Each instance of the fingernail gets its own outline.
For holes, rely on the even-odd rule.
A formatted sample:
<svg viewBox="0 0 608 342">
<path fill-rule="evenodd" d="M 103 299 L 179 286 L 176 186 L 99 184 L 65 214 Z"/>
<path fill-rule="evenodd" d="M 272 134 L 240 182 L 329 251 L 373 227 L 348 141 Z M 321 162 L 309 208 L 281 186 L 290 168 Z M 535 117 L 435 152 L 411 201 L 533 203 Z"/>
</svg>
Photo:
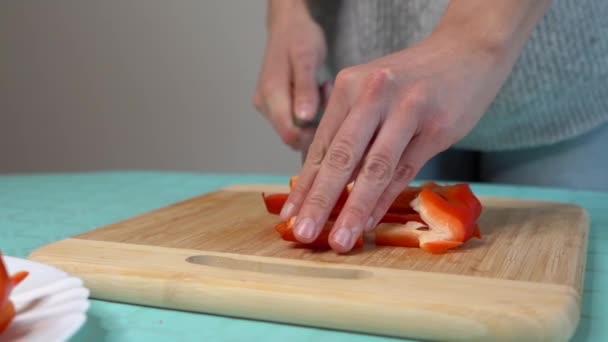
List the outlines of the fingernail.
<svg viewBox="0 0 608 342">
<path fill-rule="evenodd" d="M 293 214 L 294 205 L 293 204 L 288 202 L 288 203 L 285 204 L 281 210 L 280 215 L 280 217 L 284 220 L 288 220 Z"/>
<path fill-rule="evenodd" d="M 374 227 L 374 221 L 375 221 L 373 217 L 371 215 L 366 224 L 365 231 L 366 232 L 370 232 Z"/>
<path fill-rule="evenodd" d="M 351 235 L 352 235 L 349 229 L 344 227 L 342 227 L 336 232 L 335 239 L 336 242 L 345 248 L 350 248 L 351 244 Z"/>
<path fill-rule="evenodd" d="M 296 114 L 300 120 L 310 120 L 314 119 L 315 114 L 314 109 L 312 105 L 308 103 L 303 104 L 299 105 L 298 110 Z"/>
<path fill-rule="evenodd" d="M 363 232 L 363 227 L 360 225 L 356 225 L 351 231 L 351 239 L 349 247 L 352 248 Z"/>
<path fill-rule="evenodd" d="M 314 221 L 310 218 L 302 218 L 296 225 L 295 230 L 298 235 L 307 240 L 309 240 L 313 238 L 315 231 L 315 225 Z"/>
</svg>

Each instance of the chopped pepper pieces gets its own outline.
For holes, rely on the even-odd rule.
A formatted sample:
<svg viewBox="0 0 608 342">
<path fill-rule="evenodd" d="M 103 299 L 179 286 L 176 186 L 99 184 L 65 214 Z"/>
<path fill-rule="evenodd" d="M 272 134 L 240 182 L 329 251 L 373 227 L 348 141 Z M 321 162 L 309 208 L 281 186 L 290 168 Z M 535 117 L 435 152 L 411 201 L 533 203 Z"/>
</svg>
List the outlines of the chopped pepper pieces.
<svg viewBox="0 0 608 342">
<path fill-rule="evenodd" d="M 411 202 L 412 208 L 419 213 L 423 223 L 416 225 L 405 225 L 397 229 L 390 227 L 376 227 L 376 234 L 377 244 L 411 247 L 418 241 L 418 247 L 422 248 L 432 254 L 439 254 L 460 246 L 473 237 L 481 238 L 477 221 L 481 213 L 481 204 L 472 192 L 469 186 L 463 183 L 451 186 L 424 188 Z"/>
<path fill-rule="evenodd" d="M 446 185 L 442 186 L 433 182 L 427 182 L 418 187 L 408 187 L 396 198 L 380 221 L 375 230 L 375 245 L 410 247 L 421 248 L 432 254 L 441 254 L 460 246 L 473 237 L 482 238 L 477 221 L 482 211 L 481 203 L 467 184 Z M 326 225 L 317 239 L 309 245 L 314 248 L 330 248 L 328 239 L 331 228 L 343 208 L 354 185 L 350 183 L 344 189 L 332 211 Z M 278 215 L 290 194 L 263 194 L 267 211 L 272 214 Z M 287 222 L 280 223 L 276 228 L 284 240 L 297 242 L 292 230 L 295 217 Z M 298 180 L 298 176 L 294 176 L 289 180 L 290 190 L 294 189 Z M 359 247 L 363 245 L 363 236 L 354 245 Z"/>
<path fill-rule="evenodd" d="M 14 288 L 18 285 L 28 276 L 28 272 L 18 272 L 10 278 L 3 262 L 1 252 L 0 254 L 0 335 L 7 330 L 14 319 L 15 315 L 15 311 L 13 303 L 10 300 L 10 295 Z"/>
<path fill-rule="evenodd" d="M 261 193 L 268 213 L 279 215 L 281 210 L 288 198 L 288 194 L 284 193 L 277 193 L 271 194 Z M 411 220 L 421 220 L 420 216 L 412 210 L 409 210 L 402 213 L 387 213 L 378 223 L 405 223 Z M 330 221 L 335 221 L 339 215 L 344 203 L 339 203 L 332 211 L 328 219 Z M 339 202 L 345 202 L 346 198 L 344 199 L 340 199 Z"/>
</svg>

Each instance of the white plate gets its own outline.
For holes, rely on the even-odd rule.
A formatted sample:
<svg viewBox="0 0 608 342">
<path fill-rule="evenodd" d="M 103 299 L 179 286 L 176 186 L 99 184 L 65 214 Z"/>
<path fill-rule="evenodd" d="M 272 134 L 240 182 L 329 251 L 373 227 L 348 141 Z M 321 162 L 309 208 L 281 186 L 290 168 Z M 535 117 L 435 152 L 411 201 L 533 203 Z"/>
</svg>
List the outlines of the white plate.
<svg viewBox="0 0 608 342">
<path fill-rule="evenodd" d="M 86 313 L 89 307 L 89 290 L 84 287 L 82 281 L 52 266 L 14 257 L 4 256 L 2 257 L 10 275 L 20 271 L 29 271 L 28 277 L 15 288 L 10 297 L 14 304 L 17 313 L 14 320 L 7 331 L 0 335 L 0 342 L 39 342 L 61 342 L 66 341 L 76 333 L 86 321 Z"/>
</svg>

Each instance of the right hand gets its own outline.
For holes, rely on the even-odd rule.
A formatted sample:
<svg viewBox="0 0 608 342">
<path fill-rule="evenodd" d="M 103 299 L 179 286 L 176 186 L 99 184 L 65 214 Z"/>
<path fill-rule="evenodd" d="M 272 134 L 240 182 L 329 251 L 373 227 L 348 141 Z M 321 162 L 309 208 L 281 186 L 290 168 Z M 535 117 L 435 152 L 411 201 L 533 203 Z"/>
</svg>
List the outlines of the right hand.
<svg viewBox="0 0 608 342">
<path fill-rule="evenodd" d="M 314 119 L 321 100 L 316 77 L 317 72 L 326 56 L 327 47 L 322 30 L 309 14 L 305 1 L 301 0 L 291 1 L 279 0 L 281 1 L 270 1 L 268 20 L 268 38 L 261 70 L 255 92 L 254 101 L 255 108 L 268 119 L 284 143 L 296 150 L 306 151 L 312 140 L 315 130 L 310 128 L 303 129 L 294 125 L 294 116 L 303 121 L 309 121 Z M 328 92 L 327 86 L 323 91 Z"/>
</svg>

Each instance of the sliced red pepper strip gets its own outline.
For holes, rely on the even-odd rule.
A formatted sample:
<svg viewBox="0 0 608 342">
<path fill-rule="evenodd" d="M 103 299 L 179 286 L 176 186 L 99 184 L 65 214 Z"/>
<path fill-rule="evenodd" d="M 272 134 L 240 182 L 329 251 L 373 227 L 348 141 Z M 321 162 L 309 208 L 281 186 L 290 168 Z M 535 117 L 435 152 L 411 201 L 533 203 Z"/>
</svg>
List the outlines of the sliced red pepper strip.
<svg viewBox="0 0 608 342">
<path fill-rule="evenodd" d="M 482 211 L 482 205 L 478 198 L 474 194 L 471 189 L 469 185 L 465 184 L 455 184 L 457 185 L 446 186 L 436 189 L 432 189 L 439 193 L 450 201 L 454 203 L 459 203 L 466 206 L 471 209 L 471 213 L 476 221 L 478 219 Z"/>
<path fill-rule="evenodd" d="M 422 187 L 408 187 L 400 194 L 398 196 L 387 211 L 389 213 L 402 214 L 415 213 L 411 207 L 410 203 L 425 186 L 431 187 L 434 186 L 439 186 L 434 183 L 429 182 L 424 184 Z M 337 217 L 353 188 L 353 183 L 347 184 L 334 208 L 335 217 Z M 298 180 L 299 180 L 299 176 L 292 176 L 289 183 L 290 191 L 293 191 Z"/>
<path fill-rule="evenodd" d="M 419 233 L 415 232 L 416 227 L 410 227 L 406 224 L 399 225 L 379 225 L 375 231 L 375 245 L 386 246 L 409 247 L 418 248 L 420 244 L 419 239 Z"/>
<path fill-rule="evenodd" d="M 282 209 L 288 198 L 289 194 L 283 193 L 278 193 L 270 194 L 262 193 L 262 195 L 267 211 L 272 214 L 279 215 Z M 340 211 L 346 202 L 348 195 L 346 191 L 343 192 L 338 199 L 335 207 L 330 216 L 335 217 L 339 215 Z"/>
<path fill-rule="evenodd" d="M 423 189 L 435 189 L 441 187 L 433 182 L 428 182 L 423 184 L 419 187 L 409 187 L 402 191 L 396 198 L 393 202 L 388 210 L 388 213 L 415 213 L 411 205 L 411 203 L 419 194 Z"/>
<path fill-rule="evenodd" d="M 462 185 L 449 190 L 443 189 L 424 189 L 414 201 L 413 206 L 420 214 L 423 220 L 428 224 L 430 231 L 421 236 L 421 245 L 439 241 L 444 241 L 464 243 L 475 235 L 478 214 L 476 209 L 472 203 L 475 202 L 466 196 L 468 187 L 467 185 Z M 457 247 L 458 244 L 444 244 L 428 247 L 437 253 L 445 251 L 444 247 L 448 249 Z"/>
<path fill-rule="evenodd" d="M 423 248 L 430 253 L 435 254 L 445 253 L 450 249 L 458 247 L 471 238 L 481 238 L 481 234 L 477 220 L 481 214 L 482 208 L 481 202 L 473 193 L 467 184 L 460 184 L 445 186 L 441 186 L 433 182 L 427 182 L 418 187 L 408 187 L 398 196 L 392 204 L 376 229 L 376 245 L 385 245 Z M 308 245 L 318 248 L 329 248 L 328 238 L 332 223 L 339 215 L 353 187 L 353 182 L 346 186 L 331 213 L 326 226 L 316 241 Z M 263 195 L 267 209 L 270 213 L 279 214 L 289 194 Z M 296 242 L 290 222 L 277 225 L 277 230 L 285 240 Z M 290 180 L 290 190 L 294 189 L 299 177 L 294 175 Z M 363 243 L 363 237 L 356 244 L 360 247 Z"/>
<path fill-rule="evenodd" d="M 331 246 L 329 244 L 329 235 L 334 223 L 328 222 L 317 238 L 312 243 L 302 244 L 312 249 L 331 249 Z M 293 227 L 295 222 L 295 218 L 291 218 L 288 222 L 282 222 L 277 225 L 274 229 L 281 235 L 282 239 L 287 241 L 294 242 L 301 244 L 295 237 L 293 231 Z M 362 235 L 355 244 L 356 248 L 364 246 L 364 240 Z"/>
<path fill-rule="evenodd" d="M 450 249 L 452 249 L 461 246 L 464 242 L 450 241 L 445 241 L 441 240 L 439 241 L 435 241 L 423 243 L 419 246 L 428 252 L 432 254 L 441 254 L 445 253 Z"/>
<path fill-rule="evenodd" d="M 473 237 L 475 237 L 479 239 L 483 238 L 482 237 L 479 226 L 480 225 L 476 224 L 473 232 Z"/>
<path fill-rule="evenodd" d="M 410 204 L 420 192 L 420 189 L 412 187 L 406 189 L 399 194 L 393 202 L 387 211 L 389 213 L 403 214 L 406 213 L 416 213 L 413 209 Z"/>
<path fill-rule="evenodd" d="M 0 335 L 6 330 L 13 320 L 15 316 L 15 312 L 13 304 L 10 300 L 10 295 L 13 289 L 27 277 L 29 273 L 24 271 L 16 273 L 16 274 L 9 278 L 7 270 L 2 258 L 2 254 L 0 252 Z"/>
<path fill-rule="evenodd" d="M 262 193 L 262 195 L 267 211 L 272 214 L 279 215 L 281 210 L 285 203 L 289 195 L 284 193 L 268 194 Z M 405 223 L 412 220 L 416 220 L 422 222 L 422 220 L 418 214 L 412 211 L 404 214 L 388 213 L 378 222 L 381 223 Z M 340 213 L 341 207 L 336 207 L 330 214 L 329 221 L 335 221 Z"/>
<path fill-rule="evenodd" d="M 15 312 L 13 304 L 10 300 L 5 305 L 0 311 L 0 335 L 7 330 L 9 326 L 12 322 L 15 316 Z"/>
<path fill-rule="evenodd" d="M 419 247 L 419 236 L 421 232 L 427 229 L 426 224 L 418 214 L 397 215 L 393 214 L 387 214 L 380 223 L 385 223 L 378 225 L 375 229 L 375 245 L 412 247 Z"/>
<path fill-rule="evenodd" d="M 410 215 L 408 219 L 411 223 L 395 226 L 379 225 L 376 229 L 376 244 L 409 247 L 419 247 L 433 254 L 440 254 L 457 247 L 473 237 L 481 238 L 479 226 L 476 222 L 481 213 L 481 204 L 466 184 L 442 187 L 431 183 L 423 185 L 421 190 L 411 203 L 413 209 L 420 214 L 420 220 L 415 219 L 415 215 Z M 424 224 L 427 228 L 423 228 L 420 223 Z"/>
<path fill-rule="evenodd" d="M 281 222 L 275 226 L 275 230 L 281 235 L 285 235 L 290 229 L 287 222 Z"/>
<path fill-rule="evenodd" d="M 262 195 L 267 211 L 272 214 L 279 215 L 281 210 L 285 203 L 288 197 L 288 194 L 280 193 L 270 194 L 262 193 Z"/>
<path fill-rule="evenodd" d="M 14 288 L 22 282 L 29 274 L 29 272 L 24 271 L 20 271 L 12 276 L 11 279 L 13 289 Z"/>
<path fill-rule="evenodd" d="M 420 215 L 416 213 L 408 214 L 395 214 L 387 213 L 380 221 L 379 223 L 400 223 L 405 224 L 412 221 L 422 223 L 424 224 L 424 222 L 420 216 Z"/>
<path fill-rule="evenodd" d="M 473 193 L 468 184 L 457 184 L 455 185 L 447 186 L 436 189 L 433 190 L 444 198 L 449 203 L 453 209 L 452 213 L 455 213 L 454 210 L 458 210 L 461 219 L 464 223 L 464 235 L 461 241 L 466 241 L 477 235 L 481 236 L 477 223 L 482 211 L 482 206 L 480 201 Z M 465 216 L 465 211 L 468 215 Z"/>
</svg>

